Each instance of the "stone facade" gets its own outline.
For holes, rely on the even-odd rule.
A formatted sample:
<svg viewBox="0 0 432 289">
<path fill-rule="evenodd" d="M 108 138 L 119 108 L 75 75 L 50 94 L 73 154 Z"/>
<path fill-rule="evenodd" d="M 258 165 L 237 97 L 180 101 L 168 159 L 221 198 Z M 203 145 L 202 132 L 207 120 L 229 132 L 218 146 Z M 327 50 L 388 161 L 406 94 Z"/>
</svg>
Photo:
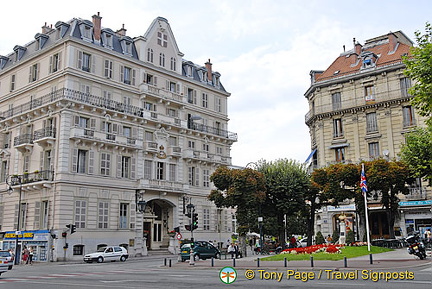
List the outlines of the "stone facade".
<svg viewBox="0 0 432 289">
<path fill-rule="evenodd" d="M 173 242 L 169 232 L 178 227 L 185 240 L 192 236 L 183 227 L 191 221 L 184 214 L 184 206 L 194 204 L 199 217 L 199 227 L 194 232 L 194 238 L 225 243 L 233 232 L 234 212 L 227 209 L 218 209 L 206 199 L 212 187 L 209 177 L 219 165 L 231 165 L 230 148 L 237 139 L 237 134 L 228 131 L 227 104 L 230 95 L 220 82 L 220 74 L 212 70 L 210 60 L 203 66 L 185 60 L 176 43 L 168 21 L 161 17 L 156 18 L 143 36 L 132 38 L 127 35 L 124 27 L 115 32 L 101 26 L 102 18 L 99 14 L 93 16 L 92 21 L 75 18 L 67 22 L 58 21 L 54 27 L 45 25 L 42 32 L 35 35 L 35 40 L 23 46 L 16 46 L 11 54 L 0 57 L 0 179 L 0 231 L 5 233 L 1 242 L 4 250 L 15 246 L 15 230 L 19 231 L 19 245 L 34 246 L 37 261 L 79 259 L 103 245 L 124 245 L 132 256 L 147 254 L 147 250 L 168 249 L 178 254 L 178 242 Z M 72 234 L 66 225 L 76 225 L 76 232 Z"/>
</svg>

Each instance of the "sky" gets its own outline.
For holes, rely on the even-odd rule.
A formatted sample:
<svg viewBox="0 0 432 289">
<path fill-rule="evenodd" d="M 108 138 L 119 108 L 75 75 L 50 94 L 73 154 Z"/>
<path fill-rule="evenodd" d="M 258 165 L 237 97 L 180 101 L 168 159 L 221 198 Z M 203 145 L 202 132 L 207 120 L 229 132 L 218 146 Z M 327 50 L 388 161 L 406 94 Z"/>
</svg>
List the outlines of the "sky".
<svg viewBox="0 0 432 289">
<path fill-rule="evenodd" d="M 343 51 L 343 45 L 348 50 L 353 49 L 353 38 L 362 44 L 368 39 L 395 31 L 402 31 L 415 42 L 415 31 L 424 32 L 425 23 L 431 21 L 432 1 L 428 0 L 359 1 L 293 0 L 171 0 L 159 1 L 149 0 L 59 1 L 47 0 L 41 1 L 23 0 L 19 6 L 2 13 L 0 20 L 1 33 L 0 55 L 6 55 L 12 52 L 15 45 L 23 45 L 32 41 L 45 23 L 54 25 L 58 21 L 66 22 L 73 18 L 91 19 L 98 11 L 102 17 L 102 27 L 118 30 L 124 23 L 128 36 L 133 38 L 144 34 L 154 19 L 159 16 L 167 19 L 174 34 L 177 44 L 185 59 L 202 66 L 210 58 L 214 71 L 221 73 L 221 82 L 230 94 L 228 101 L 228 131 L 238 133 L 238 140 L 231 148 L 232 165 L 241 166 L 263 159 L 269 161 L 286 158 L 304 162 L 312 150 L 304 115 L 308 112 L 308 104 L 304 94 L 310 85 L 309 71 L 314 70 L 325 70 Z"/>
</svg>

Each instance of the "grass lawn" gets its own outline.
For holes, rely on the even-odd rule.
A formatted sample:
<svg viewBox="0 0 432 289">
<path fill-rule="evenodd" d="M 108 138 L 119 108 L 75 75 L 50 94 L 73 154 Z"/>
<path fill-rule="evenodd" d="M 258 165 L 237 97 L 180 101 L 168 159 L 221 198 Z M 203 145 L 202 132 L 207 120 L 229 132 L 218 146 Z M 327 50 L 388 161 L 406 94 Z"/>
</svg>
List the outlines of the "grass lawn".
<svg viewBox="0 0 432 289">
<path fill-rule="evenodd" d="M 367 246 L 353 247 L 347 246 L 341 249 L 342 253 L 333 254 L 322 252 L 311 254 L 280 254 L 267 257 L 259 259 L 265 261 L 282 261 L 285 257 L 288 261 L 303 260 L 310 260 L 310 256 L 313 256 L 314 260 L 341 260 L 345 258 L 343 257 L 351 258 L 365 255 L 382 253 L 384 252 L 393 251 L 393 249 L 383 248 L 384 247 L 371 246 L 371 250 L 369 253 Z"/>
</svg>

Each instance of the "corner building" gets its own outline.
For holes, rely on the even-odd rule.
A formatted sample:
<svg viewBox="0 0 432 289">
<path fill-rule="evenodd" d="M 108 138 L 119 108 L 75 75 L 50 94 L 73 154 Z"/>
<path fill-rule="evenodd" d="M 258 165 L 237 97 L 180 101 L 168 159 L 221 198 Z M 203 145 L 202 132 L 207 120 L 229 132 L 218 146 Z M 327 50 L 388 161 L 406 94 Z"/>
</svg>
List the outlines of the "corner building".
<svg viewBox="0 0 432 289">
<path fill-rule="evenodd" d="M 226 209 L 218 209 L 206 198 L 211 189 L 210 176 L 219 165 L 231 165 L 230 148 L 237 139 L 237 134 L 228 131 L 227 101 L 230 95 L 220 81 L 221 75 L 212 69 L 210 60 L 201 66 L 185 60 L 177 45 L 168 21 L 161 17 L 155 19 L 143 36 L 132 38 L 127 35 L 124 27 L 116 31 L 101 26 L 102 18 L 99 13 L 90 20 L 75 18 L 67 22 L 58 21 L 54 27 L 45 24 L 34 40 L 22 46 L 16 45 L 11 53 L 0 57 L 0 215 L 1 245 L 3 249 L 15 248 L 16 231 L 20 246 L 34 247 L 36 261 L 79 260 L 85 255 L 104 245 L 121 245 L 127 248 L 131 256 L 147 254 L 147 250 L 167 250 L 178 254 L 178 242 L 169 233 L 178 227 L 185 240 L 192 236 L 183 227 L 191 221 L 184 214 L 184 206 L 194 204 L 199 217 L 198 229 L 193 232 L 196 239 L 226 242 L 233 232 L 233 211 Z M 76 233 L 70 234 L 67 224 L 76 225 Z"/>
<path fill-rule="evenodd" d="M 424 126 L 424 119 L 420 117 L 410 103 L 412 96 L 407 93 L 412 81 L 403 75 L 405 66 L 402 62 L 402 56 L 407 55 L 413 43 L 403 32 L 399 31 L 369 39 L 362 45 L 354 40 L 352 50 L 342 52 L 325 71 L 310 71 L 311 85 L 305 94 L 309 104 L 309 111 L 304 118 L 309 129 L 311 140 L 311 168 L 320 168 L 336 163 L 355 163 L 380 157 L 390 160 L 397 159 L 401 146 L 405 141 L 404 134 L 419 126 Z M 427 184 L 418 180 L 415 186 L 410 187 L 410 193 L 406 196 L 400 196 L 400 219 L 395 222 L 395 234 L 403 237 L 412 229 L 423 231 L 431 227 L 431 217 L 432 193 Z M 320 231 L 326 236 L 339 228 L 340 217 L 345 218 L 346 225 L 357 234 L 358 239 L 363 239 L 358 233 L 358 217 L 355 212 L 355 205 L 348 200 L 338 207 L 324 207 L 317 215 L 315 231 Z M 370 228 L 373 239 L 389 236 L 389 229 L 385 210 L 379 202 L 381 192 L 372 192 L 372 198 L 368 200 Z"/>
</svg>

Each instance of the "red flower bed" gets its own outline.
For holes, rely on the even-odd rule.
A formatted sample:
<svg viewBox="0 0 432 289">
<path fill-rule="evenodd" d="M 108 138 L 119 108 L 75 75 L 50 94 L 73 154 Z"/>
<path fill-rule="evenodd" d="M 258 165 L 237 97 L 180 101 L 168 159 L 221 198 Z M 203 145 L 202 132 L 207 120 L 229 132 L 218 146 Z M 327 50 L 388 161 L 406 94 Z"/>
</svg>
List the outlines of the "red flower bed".
<svg viewBox="0 0 432 289">
<path fill-rule="evenodd" d="M 292 248 L 283 250 L 282 253 L 307 254 L 312 254 L 317 252 L 318 251 L 324 251 L 328 253 L 336 253 L 340 252 L 339 248 L 343 246 L 339 244 L 321 244 L 319 245 L 314 245 L 306 247 Z"/>
</svg>

